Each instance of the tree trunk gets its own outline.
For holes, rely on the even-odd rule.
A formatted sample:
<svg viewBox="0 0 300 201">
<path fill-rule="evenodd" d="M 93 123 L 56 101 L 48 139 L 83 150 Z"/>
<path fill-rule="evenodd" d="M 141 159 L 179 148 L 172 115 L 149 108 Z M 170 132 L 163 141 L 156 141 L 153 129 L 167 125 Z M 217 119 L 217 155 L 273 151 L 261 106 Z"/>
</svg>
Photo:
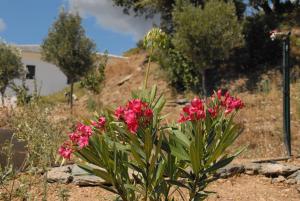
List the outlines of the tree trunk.
<svg viewBox="0 0 300 201">
<path fill-rule="evenodd" d="M 73 92 L 74 88 L 73 90 L 74 86 L 74 82 L 72 78 L 71 80 L 70 87 L 70 104 L 71 112 L 72 114 L 73 106 Z"/>
<path fill-rule="evenodd" d="M 1 95 L 2 107 L 6 106 L 5 105 L 4 94 L 5 93 L 1 91 Z"/>
<path fill-rule="evenodd" d="M 260 5 L 260 6 L 264 11 L 266 15 L 269 15 L 273 13 L 273 12 L 268 3 L 268 1 L 265 1 L 265 2 Z"/>
<path fill-rule="evenodd" d="M 201 71 L 202 81 L 202 92 L 204 96 L 207 96 L 206 79 L 206 69 L 204 69 Z"/>
</svg>

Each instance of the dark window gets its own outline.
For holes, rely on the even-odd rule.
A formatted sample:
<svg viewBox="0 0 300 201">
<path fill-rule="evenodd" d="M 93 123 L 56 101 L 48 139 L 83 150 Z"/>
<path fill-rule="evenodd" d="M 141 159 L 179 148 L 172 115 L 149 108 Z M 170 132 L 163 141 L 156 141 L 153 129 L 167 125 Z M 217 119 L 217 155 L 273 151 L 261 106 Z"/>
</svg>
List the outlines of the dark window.
<svg viewBox="0 0 300 201">
<path fill-rule="evenodd" d="M 26 79 L 34 79 L 35 77 L 35 66 L 33 65 L 28 65 L 26 66 L 27 70 Z"/>
</svg>

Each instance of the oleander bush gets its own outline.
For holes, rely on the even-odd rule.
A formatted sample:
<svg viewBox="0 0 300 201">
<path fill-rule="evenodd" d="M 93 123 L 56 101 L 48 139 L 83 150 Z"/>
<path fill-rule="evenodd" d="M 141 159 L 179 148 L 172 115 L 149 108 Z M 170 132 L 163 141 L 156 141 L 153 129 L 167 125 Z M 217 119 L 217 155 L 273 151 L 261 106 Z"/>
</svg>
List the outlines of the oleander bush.
<svg viewBox="0 0 300 201">
<path fill-rule="evenodd" d="M 239 135 L 240 131 L 238 125 L 234 123 L 234 118 L 237 113 L 244 105 L 241 100 L 219 90 L 210 97 L 202 99 L 195 97 L 190 104 L 184 107 L 177 124 L 169 125 L 164 122 L 162 111 L 166 102 L 163 96 L 158 94 L 155 85 L 150 91 L 147 87 L 151 57 L 156 47 L 163 47 L 164 36 L 160 30 L 155 29 L 147 34 L 145 45 L 150 48 L 150 57 L 143 89 L 134 93 L 126 105 L 120 106 L 114 110 L 106 109 L 92 119 L 78 123 L 75 130 L 68 134 L 69 139 L 59 148 L 60 155 L 65 159 L 70 159 L 73 153 L 79 160 L 79 166 L 91 173 L 102 178 L 112 186 L 102 185 L 102 187 L 118 195 L 121 200 L 128 201 L 142 200 L 147 201 L 172 201 L 176 199 L 176 192 L 182 196 L 181 189 L 188 189 L 190 201 L 197 201 L 202 200 L 209 194 L 205 190 L 207 184 L 215 180 L 214 173 L 220 168 L 230 163 L 242 150 L 239 150 L 229 156 L 226 151 Z"/>
</svg>

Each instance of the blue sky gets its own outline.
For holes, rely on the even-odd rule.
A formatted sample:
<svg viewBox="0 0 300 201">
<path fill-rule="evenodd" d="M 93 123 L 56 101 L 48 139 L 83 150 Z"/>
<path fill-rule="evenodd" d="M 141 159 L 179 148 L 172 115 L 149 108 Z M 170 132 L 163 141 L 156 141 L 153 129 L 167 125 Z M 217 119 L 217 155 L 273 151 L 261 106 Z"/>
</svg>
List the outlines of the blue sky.
<svg viewBox="0 0 300 201">
<path fill-rule="evenodd" d="M 101 51 L 107 50 L 112 54 L 120 55 L 125 51 L 135 46 L 137 40 L 141 38 L 146 31 L 152 26 L 153 22 L 147 21 L 143 18 L 136 18 L 124 15 L 121 9 L 112 5 L 111 0 L 0 0 L 0 37 L 7 41 L 7 42 L 21 44 L 40 44 L 47 35 L 48 30 L 58 14 L 60 8 L 64 5 L 66 9 L 78 11 L 83 19 L 83 25 L 89 37 L 96 42 L 98 50 Z"/>
</svg>

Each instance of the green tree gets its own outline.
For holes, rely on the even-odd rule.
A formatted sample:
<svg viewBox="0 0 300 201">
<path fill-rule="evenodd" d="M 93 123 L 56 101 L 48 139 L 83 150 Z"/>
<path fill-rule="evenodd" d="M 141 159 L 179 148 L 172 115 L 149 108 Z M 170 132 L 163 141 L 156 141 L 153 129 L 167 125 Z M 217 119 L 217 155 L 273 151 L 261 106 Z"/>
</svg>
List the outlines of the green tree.
<svg viewBox="0 0 300 201">
<path fill-rule="evenodd" d="M 211 0 L 206 3 L 204 7 L 195 6 L 191 4 L 188 4 L 182 1 L 178 1 L 173 15 L 174 19 L 176 32 L 173 38 L 173 42 L 175 49 L 183 53 L 183 55 L 192 61 L 197 67 L 197 72 L 202 75 L 202 84 L 203 94 L 206 95 L 206 84 L 205 75 L 206 69 L 214 67 L 220 64 L 230 56 L 231 51 L 236 47 L 240 46 L 243 42 L 242 27 L 238 21 L 237 17 L 235 14 L 235 6 L 231 1 L 227 3 L 219 0 Z"/>
<path fill-rule="evenodd" d="M 122 7 L 125 14 L 129 14 L 133 13 L 137 16 L 144 16 L 147 18 L 152 18 L 155 14 L 159 14 L 160 16 L 160 27 L 167 33 L 173 33 L 174 31 L 174 23 L 173 19 L 172 14 L 174 10 L 174 6 L 176 2 L 176 0 L 113 0 L 114 4 L 118 6 Z M 242 16 L 245 11 L 246 7 L 245 3 L 241 0 L 234 0 L 234 3 L 236 7 L 236 13 L 239 18 L 243 17 Z M 207 2 L 204 0 L 184 0 L 194 5 L 195 6 L 203 6 Z"/>
<path fill-rule="evenodd" d="M 0 89 L 2 104 L 2 105 L 6 104 L 4 102 L 5 92 L 7 88 L 12 81 L 17 78 L 21 77 L 22 73 L 23 71 L 24 73 L 23 64 L 21 60 L 21 55 L 19 50 L 18 49 L 3 42 L 0 42 Z"/>
<path fill-rule="evenodd" d="M 299 0 L 292 1 L 290 0 L 250 0 L 249 2 L 251 6 L 255 9 L 259 11 L 261 11 L 261 10 L 267 15 L 279 14 L 288 13 L 292 11 L 300 6 L 299 1 Z"/>
<path fill-rule="evenodd" d="M 85 32 L 81 24 L 81 17 L 77 14 L 69 13 L 62 10 L 59 15 L 58 19 L 54 23 L 50 29 L 47 38 L 43 40 L 42 49 L 42 54 L 44 59 L 58 66 L 67 77 L 70 84 L 70 105 L 72 110 L 73 104 L 73 90 L 74 82 L 78 80 L 92 69 L 93 69 L 94 63 L 95 54 L 96 54 L 94 42 L 85 36 Z"/>
</svg>

